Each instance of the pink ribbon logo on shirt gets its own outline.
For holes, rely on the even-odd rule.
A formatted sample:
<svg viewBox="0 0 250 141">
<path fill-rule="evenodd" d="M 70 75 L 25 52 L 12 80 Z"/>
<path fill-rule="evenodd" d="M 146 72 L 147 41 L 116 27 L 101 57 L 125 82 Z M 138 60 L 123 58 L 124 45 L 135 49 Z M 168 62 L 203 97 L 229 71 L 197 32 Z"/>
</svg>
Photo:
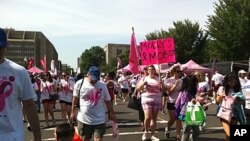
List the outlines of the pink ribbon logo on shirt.
<svg viewBox="0 0 250 141">
<path fill-rule="evenodd" d="M 5 98 L 9 96 L 12 92 L 13 90 L 13 86 L 11 82 L 14 82 L 15 78 L 12 76 L 9 77 L 9 82 L 6 77 L 3 77 L 2 81 L 1 79 L 0 82 L 0 112 L 3 111 L 3 110 L 5 106 Z"/>
<path fill-rule="evenodd" d="M 93 103 L 93 106 L 96 106 L 97 105 L 99 98 L 100 100 L 101 95 L 101 91 L 96 89 L 92 90 L 90 94 L 89 94 L 87 98 Z"/>
</svg>

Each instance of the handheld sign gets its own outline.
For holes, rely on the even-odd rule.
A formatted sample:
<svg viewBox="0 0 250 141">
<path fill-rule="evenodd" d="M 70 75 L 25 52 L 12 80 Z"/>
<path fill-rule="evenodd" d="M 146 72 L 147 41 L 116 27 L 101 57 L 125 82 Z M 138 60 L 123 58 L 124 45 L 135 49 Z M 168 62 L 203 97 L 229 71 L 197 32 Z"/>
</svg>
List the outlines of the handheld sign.
<svg viewBox="0 0 250 141">
<path fill-rule="evenodd" d="M 175 58 L 174 39 L 172 38 L 164 38 L 166 39 L 149 40 L 151 41 L 140 42 L 141 55 L 141 59 L 142 65 L 157 64 L 168 63 L 177 61 L 175 59 Z"/>
</svg>

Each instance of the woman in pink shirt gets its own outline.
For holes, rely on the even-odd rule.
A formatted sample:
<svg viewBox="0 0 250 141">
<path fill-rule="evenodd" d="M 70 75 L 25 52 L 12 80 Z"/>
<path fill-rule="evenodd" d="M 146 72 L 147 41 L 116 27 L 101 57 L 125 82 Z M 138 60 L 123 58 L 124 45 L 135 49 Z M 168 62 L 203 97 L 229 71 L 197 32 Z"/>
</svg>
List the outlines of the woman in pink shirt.
<svg viewBox="0 0 250 141">
<path fill-rule="evenodd" d="M 147 135 L 150 127 L 151 131 L 151 140 L 158 141 L 159 139 L 155 136 L 156 122 L 158 112 L 162 110 L 162 94 L 161 90 L 162 88 L 162 84 L 159 77 L 156 74 L 156 70 L 154 66 L 153 65 L 149 65 L 147 68 L 148 74 L 145 78 L 140 80 L 136 88 L 137 92 L 138 91 L 144 90 L 143 91 L 141 94 L 141 102 L 145 117 L 144 122 L 145 129 L 144 133 L 142 137 L 142 140 L 146 140 L 147 139 Z"/>
</svg>

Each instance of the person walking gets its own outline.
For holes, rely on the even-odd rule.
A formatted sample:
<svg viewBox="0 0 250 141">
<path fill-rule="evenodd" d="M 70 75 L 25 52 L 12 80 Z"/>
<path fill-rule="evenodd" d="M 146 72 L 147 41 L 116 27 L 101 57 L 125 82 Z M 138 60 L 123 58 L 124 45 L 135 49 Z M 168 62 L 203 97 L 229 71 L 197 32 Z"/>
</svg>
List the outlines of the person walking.
<svg viewBox="0 0 250 141">
<path fill-rule="evenodd" d="M 240 124 L 245 124 L 245 119 L 241 120 L 243 116 L 244 119 L 243 109 L 241 109 L 243 102 L 243 95 L 242 93 L 241 86 L 238 76 L 234 72 L 230 72 L 232 73 L 227 74 L 224 79 L 223 86 L 220 86 L 217 92 L 216 99 L 216 104 L 221 106 L 223 102 L 227 102 L 227 105 L 231 105 L 227 107 L 224 107 L 232 111 L 232 115 L 229 115 L 228 119 L 226 119 L 219 117 L 225 133 L 225 140 L 228 141 L 230 140 L 230 125 L 237 125 L 239 121 Z M 240 96 L 235 94 L 240 93 L 242 94 L 242 95 Z M 232 109 L 236 107 L 241 107 L 238 109 Z M 229 101 L 232 101 L 230 104 Z"/>
<path fill-rule="evenodd" d="M 0 78 L 0 89 L 1 87 L 0 94 L 1 97 L 0 102 L 0 116 L 1 114 L 0 121 L 0 139 L 3 141 L 25 141 L 25 136 L 23 120 L 22 108 L 23 108 L 31 127 L 33 133 L 34 141 L 41 141 L 41 135 L 39 118 L 37 113 L 33 99 L 34 92 L 28 72 L 25 68 L 10 60 L 5 57 L 6 50 L 7 46 L 7 38 L 6 34 L 4 30 L 0 28 L 0 71 L 1 69 Z"/>
<path fill-rule="evenodd" d="M 164 85 L 166 89 L 168 95 L 167 100 L 167 106 L 169 118 L 167 125 L 165 129 L 165 134 L 168 139 L 170 135 L 170 131 L 169 133 L 171 127 L 174 123 L 176 119 L 175 114 L 175 102 L 178 96 L 182 85 L 182 81 L 181 76 L 182 78 L 182 73 L 181 69 L 179 65 L 174 65 L 171 70 L 171 76 L 173 76 L 169 78 L 164 81 Z M 181 130 L 178 126 L 176 126 L 177 130 L 176 138 L 179 139 L 180 139 L 180 136 L 178 131 Z"/>
<path fill-rule="evenodd" d="M 71 120 L 72 121 L 76 120 L 77 118 L 77 127 L 80 135 L 84 141 L 90 141 L 93 136 L 94 140 L 95 141 L 102 141 L 106 128 L 106 123 L 105 125 L 106 119 L 105 106 L 102 104 L 106 103 L 105 104 L 110 115 L 110 119 L 116 122 L 116 119 L 112 105 L 110 96 L 107 87 L 105 83 L 99 81 L 100 79 L 100 71 L 98 67 L 94 66 L 93 66 L 91 67 L 90 67 L 86 76 L 86 77 L 81 80 L 77 81 L 74 88 L 72 105 Z M 77 107 L 79 107 L 78 112 L 76 111 Z"/>
<path fill-rule="evenodd" d="M 198 136 L 200 133 L 199 129 L 199 125 L 186 125 L 185 122 L 186 117 L 185 112 L 186 114 L 186 108 L 188 104 L 188 102 L 196 103 L 196 96 L 198 83 L 198 79 L 193 75 L 188 75 L 183 78 L 183 82 L 181 88 L 181 90 L 177 99 L 175 103 L 176 110 L 176 126 L 181 128 L 183 124 L 183 134 L 181 140 L 182 141 L 189 141 L 191 136 L 193 141 L 196 141 Z M 175 132 L 179 132 L 176 134 L 180 135 L 181 130 L 178 130 Z M 180 138 L 177 138 L 178 141 L 180 141 Z"/>
<path fill-rule="evenodd" d="M 249 72 L 245 74 L 247 75 L 247 81 L 242 87 L 242 91 L 245 97 L 245 113 L 247 125 L 250 125 L 250 72 Z"/>
<path fill-rule="evenodd" d="M 218 70 L 216 70 L 214 75 L 213 75 L 211 79 L 212 83 L 213 96 L 216 97 L 216 93 L 217 93 L 219 87 L 222 86 L 224 80 L 224 76 L 221 74 L 220 74 Z"/>
<path fill-rule="evenodd" d="M 241 70 L 238 72 L 239 78 L 239 80 L 242 87 L 247 81 L 247 77 L 245 76 L 247 76 L 247 72 L 245 70 Z"/>
<path fill-rule="evenodd" d="M 59 92 L 60 90 L 59 99 L 61 101 L 59 101 L 61 108 L 61 115 L 64 122 L 69 122 L 70 120 L 71 111 L 73 95 L 73 91 L 75 82 L 74 80 L 68 78 L 70 77 L 68 73 L 64 72 L 62 74 L 63 79 L 62 77 L 61 82 L 61 83 L 58 88 Z"/>
<path fill-rule="evenodd" d="M 36 104 L 37 108 L 37 112 L 40 113 L 41 109 L 41 79 L 38 79 L 39 76 L 40 78 L 40 74 L 39 74 L 35 76 L 34 77 L 34 78 L 37 84 L 38 88 L 38 90 L 36 94 L 37 94 L 37 103 Z"/>
<path fill-rule="evenodd" d="M 30 77 L 32 85 L 33 88 L 35 93 L 34 92 L 33 99 L 35 104 L 37 104 L 37 93 L 36 95 L 37 91 L 39 91 L 38 85 L 37 84 L 34 78 L 34 75 L 30 74 Z M 31 130 L 31 128 L 29 123 L 27 120 L 27 128 L 30 132 Z M 24 112 L 25 115 L 24 115 L 26 118 L 26 113 Z M 36 109 L 37 111 L 37 106 Z"/>
<path fill-rule="evenodd" d="M 118 79 L 118 83 L 120 84 L 121 92 L 122 101 L 125 102 L 126 100 L 127 95 L 129 91 L 129 83 L 128 78 L 126 72 L 123 72 L 119 75 L 121 75 Z"/>
<path fill-rule="evenodd" d="M 141 102 L 144 113 L 145 118 L 144 121 L 145 130 L 142 136 L 142 140 L 147 140 L 147 136 L 150 128 L 151 132 L 151 140 L 153 141 L 157 141 L 161 140 L 155 135 L 156 126 L 156 122 L 158 114 L 158 112 L 162 110 L 162 92 L 161 92 L 163 85 L 161 81 L 160 77 L 157 76 L 155 67 L 153 65 L 149 65 L 148 67 L 147 65 L 148 76 L 147 76 L 143 79 L 140 80 L 139 83 L 136 88 L 137 91 L 140 91 L 144 89 L 145 91 L 141 93 Z"/>
<path fill-rule="evenodd" d="M 144 122 L 145 118 L 143 108 L 141 102 L 141 95 L 144 91 L 145 92 L 143 88 L 141 91 L 137 91 L 135 88 L 134 93 L 135 95 L 140 103 L 139 102 L 140 106 L 139 104 L 138 114 L 139 120 L 141 124 L 141 131 L 144 131 L 145 129 Z M 143 70 L 143 72 L 141 72 L 137 79 L 136 86 L 137 88 L 137 84 L 138 85 L 140 81 L 144 81 L 145 78 L 148 74 L 147 68 L 146 66 Z"/>
<path fill-rule="evenodd" d="M 53 79 L 50 73 L 51 72 L 46 72 L 44 76 L 45 76 L 45 80 L 43 82 L 42 80 L 41 87 L 41 92 L 42 90 L 41 98 L 44 109 L 44 115 L 45 121 L 44 128 L 48 128 L 50 126 L 49 123 L 49 119 L 48 115 L 49 113 L 52 119 L 53 124 L 56 124 L 56 121 L 54 117 L 54 113 L 53 109 L 54 105 L 54 101 L 55 100 L 51 99 L 50 95 L 54 94 L 54 93 L 56 90 L 55 86 L 53 82 Z"/>
</svg>

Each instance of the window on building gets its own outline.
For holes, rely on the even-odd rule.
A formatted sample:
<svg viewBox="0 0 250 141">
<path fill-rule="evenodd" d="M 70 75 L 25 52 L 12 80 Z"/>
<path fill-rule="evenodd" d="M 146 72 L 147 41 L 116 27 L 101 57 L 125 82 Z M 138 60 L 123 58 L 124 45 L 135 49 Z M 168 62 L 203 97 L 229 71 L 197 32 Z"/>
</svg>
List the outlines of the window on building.
<svg viewBox="0 0 250 141">
<path fill-rule="evenodd" d="M 122 49 L 117 49 L 117 56 L 118 56 L 122 54 Z"/>
</svg>

